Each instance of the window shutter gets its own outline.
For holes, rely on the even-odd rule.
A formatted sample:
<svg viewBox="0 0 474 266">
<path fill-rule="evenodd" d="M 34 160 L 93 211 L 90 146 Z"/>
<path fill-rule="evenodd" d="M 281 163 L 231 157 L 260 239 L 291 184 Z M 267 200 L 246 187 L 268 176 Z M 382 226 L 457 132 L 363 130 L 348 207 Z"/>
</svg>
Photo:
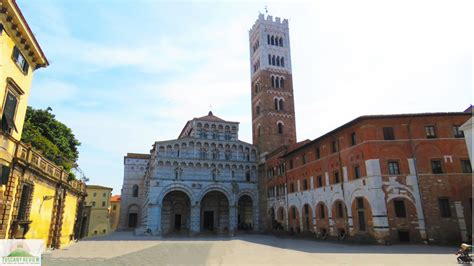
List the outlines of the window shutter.
<svg viewBox="0 0 474 266">
<path fill-rule="evenodd" d="M 7 185 L 8 183 L 10 171 L 10 167 L 4 165 L 0 165 L 1 172 L 0 181 L 0 185 Z"/>
<path fill-rule="evenodd" d="M 22 69 L 25 75 L 28 73 L 29 65 L 27 61 L 26 62 L 26 58 Z"/>
</svg>

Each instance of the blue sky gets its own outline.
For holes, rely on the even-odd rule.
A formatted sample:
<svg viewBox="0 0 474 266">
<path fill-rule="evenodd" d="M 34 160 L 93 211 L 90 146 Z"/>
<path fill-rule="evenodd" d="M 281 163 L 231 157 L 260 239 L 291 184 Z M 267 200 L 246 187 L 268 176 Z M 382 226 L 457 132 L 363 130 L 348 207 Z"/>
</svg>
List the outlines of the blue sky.
<svg viewBox="0 0 474 266">
<path fill-rule="evenodd" d="M 123 178 L 123 157 L 127 152 L 148 153 L 154 141 L 176 138 L 187 120 L 207 114 L 210 104 L 215 115 L 228 120 L 241 122 L 240 139 L 251 143 L 250 73 L 248 31 L 267 4 L 271 15 L 289 18 L 298 140 L 313 139 L 361 115 L 398 113 L 462 111 L 472 103 L 472 55 L 473 37 L 470 25 L 474 24 L 470 11 L 473 7 L 472 1 L 274 1 L 174 1 L 76 0 L 50 0 L 34 1 L 18 0 L 19 5 L 51 64 L 47 69 L 36 70 L 29 104 L 36 108 L 51 107 L 59 120 L 71 127 L 81 143 L 79 164 L 92 183 L 114 187 L 113 194 L 119 194 Z"/>
</svg>

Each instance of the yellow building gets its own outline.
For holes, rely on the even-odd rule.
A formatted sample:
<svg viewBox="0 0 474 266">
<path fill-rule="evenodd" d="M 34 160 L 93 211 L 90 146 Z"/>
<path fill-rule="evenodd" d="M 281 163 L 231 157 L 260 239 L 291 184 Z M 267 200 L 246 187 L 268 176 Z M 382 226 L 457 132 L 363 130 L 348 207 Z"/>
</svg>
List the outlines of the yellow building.
<svg viewBox="0 0 474 266">
<path fill-rule="evenodd" d="M 111 231 L 115 231 L 117 229 L 120 217 L 120 204 L 121 196 L 119 195 L 115 195 L 111 197 L 110 204 L 111 208 L 110 209 L 110 219 Z"/>
<path fill-rule="evenodd" d="M 85 236 L 91 236 L 102 235 L 110 233 L 110 220 L 109 215 L 111 194 L 112 188 L 96 185 L 86 185 L 87 196 L 85 202 L 86 210 L 83 217 L 83 221 L 86 225 L 85 226 L 84 232 L 88 232 Z M 87 219 L 84 219 L 85 215 Z"/>
<path fill-rule="evenodd" d="M 48 66 L 48 62 L 19 8 L 14 0 L 0 0 L 0 110 L 1 114 L 0 121 L 0 239 L 17 238 L 43 239 L 48 247 L 58 247 L 68 244 L 75 236 L 77 215 L 80 211 L 81 201 L 85 195 L 85 186 L 82 182 L 74 180 L 68 181 L 68 173 L 43 157 L 40 153 L 24 143 L 20 142 L 32 80 L 33 72 L 40 68 Z"/>
</svg>

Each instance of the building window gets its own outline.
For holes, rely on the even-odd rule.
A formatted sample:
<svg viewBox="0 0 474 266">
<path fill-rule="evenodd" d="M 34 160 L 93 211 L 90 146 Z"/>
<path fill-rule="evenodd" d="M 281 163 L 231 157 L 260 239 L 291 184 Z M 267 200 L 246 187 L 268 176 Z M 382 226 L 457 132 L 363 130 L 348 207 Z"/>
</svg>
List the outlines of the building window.
<svg viewBox="0 0 474 266">
<path fill-rule="evenodd" d="M 343 218 L 343 206 L 341 202 L 338 202 L 336 206 L 337 206 L 337 216 L 335 217 L 339 218 Z"/>
<path fill-rule="evenodd" d="M 322 219 L 326 218 L 325 217 L 325 210 L 324 205 L 321 204 L 320 207 L 319 217 Z"/>
<path fill-rule="evenodd" d="M 289 169 L 293 169 L 293 161 L 291 158 L 289 161 Z"/>
<path fill-rule="evenodd" d="M 356 134 L 354 131 L 353 134 L 352 132 L 350 136 L 351 142 L 351 146 L 357 145 L 356 144 Z"/>
<path fill-rule="evenodd" d="M 337 145 L 336 141 L 332 141 L 331 144 L 331 149 L 333 153 L 337 152 Z"/>
<path fill-rule="evenodd" d="M 138 197 L 139 191 L 138 185 L 133 185 L 132 192 L 132 197 Z"/>
<path fill-rule="evenodd" d="M 103 200 L 102 204 L 102 207 L 105 207 L 105 202 Z"/>
<path fill-rule="evenodd" d="M 278 134 L 283 134 L 283 123 L 279 122 L 277 125 L 278 129 Z"/>
<path fill-rule="evenodd" d="M 388 166 L 389 174 L 392 175 L 399 175 L 400 173 L 399 165 L 397 161 L 390 161 L 388 162 Z"/>
<path fill-rule="evenodd" d="M 106 193 L 103 193 L 103 197 L 106 197 Z"/>
<path fill-rule="evenodd" d="M 116 207 L 118 206 L 114 205 L 113 208 L 113 210 L 116 210 Z"/>
<path fill-rule="evenodd" d="M 2 117 L 2 129 L 4 132 L 11 133 L 13 128 L 16 132 L 17 130 L 14 120 L 17 107 L 18 101 L 17 97 L 10 91 L 8 90 L 4 105 Z"/>
<path fill-rule="evenodd" d="M 427 138 L 436 138 L 436 134 L 435 127 L 431 125 L 429 126 L 425 126 L 426 139 Z"/>
<path fill-rule="evenodd" d="M 260 112 L 260 105 L 257 105 L 256 108 L 256 114 L 258 115 Z"/>
<path fill-rule="evenodd" d="M 471 164 L 469 160 L 461 160 L 461 165 L 463 174 L 464 173 L 472 173 L 472 169 Z"/>
<path fill-rule="evenodd" d="M 293 193 L 294 191 L 294 183 L 290 183 L 290 193 Z"/>
<path fill-rule="evenodd" d="M 296 218 L 296 208 L 294 207 L 292 207 L 292 217 L 294 221 Z"/>
<path fill-rule="evenodd" d="M 93 194 L 93 197 L 96 197 L 97 195 L 97 193 L 95 191 Z"/>
<path fill-rule="evenodd" d="M 317 185 L 318 187 L 322 187 L 323 185 L 322 176 L 318 176 L 317 179 Z"/>
<path fill-rule="evenodd" d="M 17 218 L 18 221 L 27 220 L 28 218 L 28 206 L 30 202 L 32 187 L 32 186 L 28 184 L 23 184 L 21 195 Z"/>
<path fill-rule="evenodd" d="M 438 199 L 440 212 L 441 217 L 451 217 L 451 212 L 450 208 L 449 199 L 447 198 L 440 198 Z"/>
<path fill-rule="evenodd" d="M 13 50 L 13 58 L 15 62 L 21 70 L 25 75 L 28 73 L 28 69 L 29 67 L 28 63 L 23 55 L 17 47 L 15 46 Z"/>
<path fill-rule="evenodd" d="M 384 140 L 393 140 L 395 139 L 394 135 L 394 131 L 392 127 L 383 127 L 383 130 Z"/>
<path fill-rule="evenodd" d="M 319 146 L 317 149 L 316 147 L 316 159 L 320 159 L 321 157 L 320 150 Z"/>
<path fill-rule="evenodd" d="M 247 171 L 246 174 L 246 181 L 249 182 L 250 182 L 251 176 L 250 171 Z"/>
<path fill-rule="evenodd" d="M 439 174 L 443 173 L 442 165 L 441 160 L 431 160 L 431 166 L 433 175 L 434 174 Z"/>
<path fill-rule="evenodd" d="M 94 206 L 96 205 L 95 201 L 92 201 L 92 206 L 96 207 Z"/>
<path fill-rule="evenodd" d="M 454 137 L 457 138 L 464 138 L 464 133 L 461 129 L 460 131 L 460 126 L 458 125 L 453 125 L 452 128 Z"/>
<path fill-rule="evenodd" d="M 1 173 L 0 180 L 0 186 L 3 185 L 8 186 L 9 177 L 10 173 L 10 167 L 4 165 L 0 165 L 0 175 Z"/>
<path fill-rule="evenodd" d="M 303 154 L 302 157 L 302 164 L 306 164 L 307 160 L 306 159 L 306 154 Z"/>
<path fill-rule="evenodd" d="M 303 182 L 303 190 L 307 190 L 308 188 L 308 183 L 307 179 L 304 179 Z"/>
<path fill-rule="evenodd" d="M 401 218 L 405 218 L 406 216 L 406 212 L 404 200 L 394 200 L 394 208 L 396 217 Z"/>
<path fill-rule="evenodd" d="M 357 179 L 361 177 L 360 171 L 360 167 L 358 166 L 354 166 L 354 175 L 355 179 Z"/>
<path fill-rule="evenodd" d="M 340 172 L 336 171 L 334 173 L 334 182 L 335 184 L 340 183 L 339 173 Z"/>
</svg>

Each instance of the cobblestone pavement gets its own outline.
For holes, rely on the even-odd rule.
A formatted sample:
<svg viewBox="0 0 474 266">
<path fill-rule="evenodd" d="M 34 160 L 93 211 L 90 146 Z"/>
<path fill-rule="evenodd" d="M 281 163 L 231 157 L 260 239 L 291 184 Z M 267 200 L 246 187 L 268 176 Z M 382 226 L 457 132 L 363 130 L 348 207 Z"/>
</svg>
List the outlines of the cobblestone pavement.
<svg viewBox="0 0 474 266">
<path fill-rule="evenodd" d="M 43 256 L 43 265 L 306 265 L 457 265 L 455 253 L 457 247 L 444 247 L 417 245 L 395 245 L 391 246 L 351 245 L 318 241 L 280 238 L 266 235 L 242 235 L 232 238 L 223 237 L 173 238 L 158 239 L 153 237 L 142 237 L 134 236 L 129 232 L 117 232 L 107 236 L 87 239 L 71 245 L 61 250 L 47 251 Z"/>
</svg>

